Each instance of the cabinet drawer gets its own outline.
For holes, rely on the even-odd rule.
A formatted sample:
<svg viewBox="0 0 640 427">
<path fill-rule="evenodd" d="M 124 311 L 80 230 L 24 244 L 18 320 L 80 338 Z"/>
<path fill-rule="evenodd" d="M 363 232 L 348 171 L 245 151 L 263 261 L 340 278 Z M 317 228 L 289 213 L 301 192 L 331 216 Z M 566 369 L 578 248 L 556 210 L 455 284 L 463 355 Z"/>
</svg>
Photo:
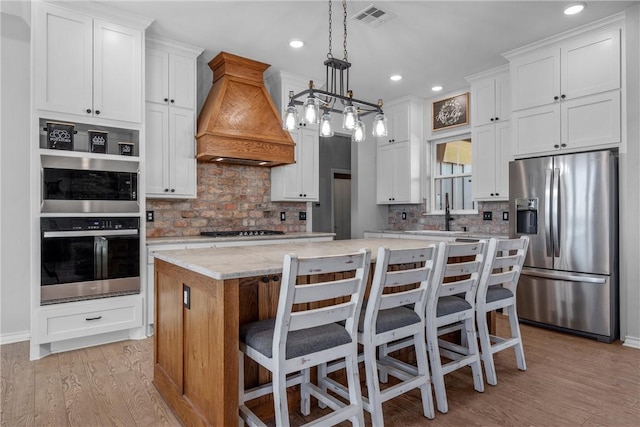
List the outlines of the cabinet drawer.
<svg viewBox="0 0 640 427">
<path fill-rule="evenodd" d="M 94 300 L 80 303 L 65 304 L 52 308 L 41 308 L 38 317 L 39 328 L 38 326 L 39 343 L 45 343 L 128 329 L 142 327 L 142 297 L 138 295 L 130 297 L 109 298 L 109 301 L 98 301 Z"/>
</svg>

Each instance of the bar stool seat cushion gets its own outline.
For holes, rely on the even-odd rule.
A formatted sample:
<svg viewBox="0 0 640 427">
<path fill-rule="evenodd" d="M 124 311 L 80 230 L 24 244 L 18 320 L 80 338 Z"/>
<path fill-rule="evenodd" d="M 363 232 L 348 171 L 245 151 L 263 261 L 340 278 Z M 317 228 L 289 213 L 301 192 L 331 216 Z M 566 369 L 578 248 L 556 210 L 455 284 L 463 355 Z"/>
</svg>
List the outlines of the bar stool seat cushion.
<svg viewBox="0 0 640 427">
<path fill-rule="evenodd" d="M 376 332 L 378 334 L 413 324 L 422 322 L 420 318 L 414 310 L 406 307 L 395 307 L 379 311 L 376 323 Z M 360 333 L 364 333 L 364 323 L 366 310 L 362 310 L 359 321 L 358 330 Z"/>
<path fill-rule="evenodd" d="M 346 344 L 351 342 L 351 338 L 345 328 L 337 324 L 332 323 L 324 325 L 306 329 L 289 332 L 287 340 L 286 353 L 286 359 L 294 358 Z M 267 319 L 265 320 L 251 323 L 243 325 L 240 329 L 240 340 L 270 359 L 272 355 L 273 338 L 275 323 L 275 319 Z"/>
<path fill-rule="evenodd" d="M 488 303 L 496 301 L 513 297 L 513 293 L 509 290 L 499 285 L 496 285 L 487 287 L 486 302 Z"/>
<path fill-rule="evenodd" d="M 470 304 L 463 298 L 455 296 L 443 296 L 438 299 L 437 306 L 437 317 L 440 317 L 459 312 L 467 310 L 472 308 Z"/>
</svg>

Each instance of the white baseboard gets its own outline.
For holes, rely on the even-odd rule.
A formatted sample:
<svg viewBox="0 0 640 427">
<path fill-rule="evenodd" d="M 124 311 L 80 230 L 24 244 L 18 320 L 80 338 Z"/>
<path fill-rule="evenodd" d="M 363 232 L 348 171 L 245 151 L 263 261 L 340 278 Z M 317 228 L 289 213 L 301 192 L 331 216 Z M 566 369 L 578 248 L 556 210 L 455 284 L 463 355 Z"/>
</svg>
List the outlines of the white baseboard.
<svg viewBox="0 0 640 427">
<path fill-rule="evenodd" d="M 22 332 L 10 333 L 0 335 L 0 345 L 9 344 L 24 341 L 30 340 L 30 331 L 26 331 Z"/>
<path fill-rule="evenodd" d="M 636 337 L 625 336 L 623 344 L 623 346 L 629 347 L 637 349 L 640 349 L 640 338 Z"/>
</svg>

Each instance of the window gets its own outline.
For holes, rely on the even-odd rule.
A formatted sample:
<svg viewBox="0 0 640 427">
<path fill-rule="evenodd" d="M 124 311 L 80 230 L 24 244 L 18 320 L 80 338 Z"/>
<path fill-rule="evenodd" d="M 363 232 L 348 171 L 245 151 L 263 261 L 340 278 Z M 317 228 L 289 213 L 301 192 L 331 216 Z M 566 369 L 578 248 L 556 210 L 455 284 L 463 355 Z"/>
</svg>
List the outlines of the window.
<svg viewBox="0 0 640 427">
<path fill-rule="evenodd" d="M 460 137 L 431 141 L 431 198 L 432 212 L 444 212 L 448 200 L 450 210 L 459 213 L 475 213 L 475 205 L 472 195 L 471 175 L 472 171 L 472 152 L 471 139 L 468 134 Z"/>
</svg>

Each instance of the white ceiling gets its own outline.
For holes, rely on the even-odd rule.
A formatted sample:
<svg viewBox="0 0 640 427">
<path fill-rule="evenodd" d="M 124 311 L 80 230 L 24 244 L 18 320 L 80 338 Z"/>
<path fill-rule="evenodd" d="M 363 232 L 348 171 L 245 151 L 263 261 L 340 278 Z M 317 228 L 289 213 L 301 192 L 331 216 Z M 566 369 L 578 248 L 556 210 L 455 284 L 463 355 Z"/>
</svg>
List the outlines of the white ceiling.
<svg viewBox="0 0 640 427">
<path fill-rule="evenodd" d="M 587 8 L 580 15 L 564 16 L 563 7 L 575 1 L 404 1 L 350 0 L 347 5 L 348 27 L 347 47 L 351 70 L 351 87 L 356 98 L 375 102 L 379 97 L 388 100 L 411 94 L 427 98 L 437 96 L 429 89 L 436 84 L 444 86 L 443 94 L 467 87 L 465 77 L 506 63 L 502 53 L 624 10 L 639 1 L 587 1 Z M 228 1 L 102 0 L 117 7 L 155 20 L 148 29 L 148 34 L 176 40 L 206 49 L 199 59 L 207 63 L 221 50 L 270 64 L 275 68 L 324 81 L 324 62 L 328 49 L 328 2 L 313 0 L 279 1 Z M 350 18 L 372 4 L 398 16 L 374 28 Z M 342 1 L 333 1 L 333 56 L 342 59 Z M 303 40 L 305 45 L 300 51 L 289 48 L 288 41 L 295 38 Z M 390 82 L 389 76 L 396 73 L 404 75 L 400 82 Z"/>
</svg>

